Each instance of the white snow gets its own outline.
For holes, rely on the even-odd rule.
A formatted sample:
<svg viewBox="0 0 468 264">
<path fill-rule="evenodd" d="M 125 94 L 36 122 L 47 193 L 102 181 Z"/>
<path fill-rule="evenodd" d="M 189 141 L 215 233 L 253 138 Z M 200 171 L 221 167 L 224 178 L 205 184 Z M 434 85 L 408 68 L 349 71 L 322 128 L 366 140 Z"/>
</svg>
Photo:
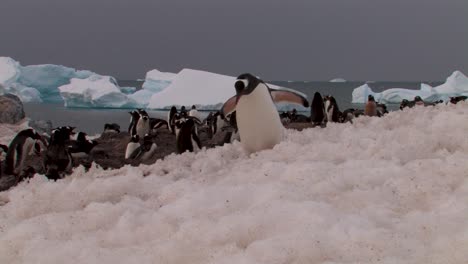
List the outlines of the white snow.
<svg viewBox="0 0 468 264">
<path fill-rule="evenodd" d="M 353 124 L 329 124 L 326 129 L 315 128 L 302 131 L 288 131 L 286 140 L 274 148 L 247 156 L 239 143 L 193 153 L 171 156 L 150 166 L 130 167 L 108 171 L 96 168 L 87 173 L 77 168 L 71 177 L 55 182 L 47 182 L 44 177 L 38 176 L 0 195 L 0 236 L 0 263 L 247 263 L 454 263 L 468 263 L 468 142 L 466 138 L 468 103 L 454 104 L 392 112 L 382 118 L 359 117 Z"/>
<path fill-rule="evenodd" d="M 332 82 L 341 83 L 346 82 L 346 80 L 342 78 L 336 78 L 331 80 L 328 82 Z"/>
<path fill-rule="evenodd" d="M 60 93 L 65 103 L 65 107 L 91 107 L 114 108 L 132 107 L 138 104 L 134 100 L 129 98 L 126 94 L 123 93 L 117 85 L 115 79 L 109 76 L 92 75 L 92 76 L 86 79 L 71 79 L 71 83 L 63 86 L 59 87 Z"/>
<path fill-rule="evenodd" d="M 394 88 L 388 89 L 380 93 L 376 93 L 366 84 L 354 89 L 352 95 L 352 103 L 363 103 L 367 102 L 367 96 L 371 94 L 375 97 L 376 100 L 382 103 L 401 103 L 402 99 L 414 100 L 414 97 L 419 96 L 425 101 L 432 102 L 439 100 L 448 101 L 451 96 L 468 95 L 468 79 L 464 74 L 459 71 L 455 71 L 452 75 L 448 77 L 445 83 L 434 88 L 422 82 L 420 90 L 416 90 L 400 88 Z"/>
</svg>

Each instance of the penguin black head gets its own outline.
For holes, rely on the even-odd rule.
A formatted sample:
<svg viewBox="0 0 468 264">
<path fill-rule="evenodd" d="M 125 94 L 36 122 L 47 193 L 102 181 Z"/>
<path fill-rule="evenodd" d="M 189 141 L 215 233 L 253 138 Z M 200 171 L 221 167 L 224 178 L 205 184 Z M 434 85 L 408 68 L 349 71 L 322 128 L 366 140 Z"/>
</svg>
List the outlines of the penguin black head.
<svg viewBox="0 0 468 264">
<path fill-rule="evenodd" d="M 139 136 L 140 135 L 133 135 L 130 140 L 130 142 L 137 143 L 138 143 L 140 139 Z"/>
<path fill-rule="evenodd" d="M 86 138 L 87 134 L 84 132 L 78 132 L 77 137 L 77 141 L 84 141 L 88 140 Z"/>
<path fill-rule="evenodd" d="M 416 96 L 414 99 L 415 103 L 416 102 L 422 101 L 422 98 L 420 96 Z"/>
<path fill-rule="evenodd" d="M 251 93 L 260 83 L 264 83 L 264 82 L 251 74 L 247 73 L 238 76 L 236 81 L 234 85 L 236 91 L 237 101 L 243 95 L 247 95 Z"/>
<path fill-rule="evenodd" d="M 196 106 L 194 105 L 192 105 L 191 109 L 196 109 Z"/>
<path fill-rule="evenodd" d="M 368 97 L 368 101 L 372 101 L 375 102 L 375 100 L 373 96 L 374 95 L 369 95 Z"/>
<path fill-rule="evenodd" d="M 134 120 L 138 120 L 140 117 L 140 115 L 138 111 L 135 110 L 128 113 L 132 116 L 132 117 Z"/>
</svg>

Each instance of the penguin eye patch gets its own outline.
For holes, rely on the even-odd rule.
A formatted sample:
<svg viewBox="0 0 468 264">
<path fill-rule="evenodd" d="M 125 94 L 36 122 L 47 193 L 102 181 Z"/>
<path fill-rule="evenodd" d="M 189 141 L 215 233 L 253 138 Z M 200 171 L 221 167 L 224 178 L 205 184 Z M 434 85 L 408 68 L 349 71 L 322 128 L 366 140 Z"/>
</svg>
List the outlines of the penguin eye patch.
<svg viewBox="0 0 468 264">
<path fill-rule="evenodd" d="M 240 91 L 244 90 L 247 86 L 248 85 L 248 81 L 247 80 L 243 80 L 241 79 L 236 81 L 234 86 L 235 86 L 236 91 L 240 92 Z"/>
</svg>

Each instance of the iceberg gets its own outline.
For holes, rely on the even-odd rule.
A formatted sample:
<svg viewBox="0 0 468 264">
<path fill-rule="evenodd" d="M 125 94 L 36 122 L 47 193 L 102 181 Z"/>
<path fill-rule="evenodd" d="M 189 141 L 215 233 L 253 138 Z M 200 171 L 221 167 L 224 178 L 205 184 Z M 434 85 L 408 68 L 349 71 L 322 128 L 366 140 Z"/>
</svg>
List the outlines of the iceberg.
<svg viewBox="0 0 468 264">
<path fill-rule="evenodd" d="M 342 83 L 347 82 L 345 79 L 341 78 L 336 78 L 331 80 L 328 82 L 337 83 Z"/>
<path fill-rule="evenodd" d="M 60 94 L 64 101 L 66 107 L 83 107 L 106 108 L 128 108 L 138 106 L 137 102 L 125 95 L 121 90 L 116 83 L 115 78 L 108 76 L 93 75 L 85 79 L 72 78 L 70 83 L 59 87 Z"/>
<path fill-rule="evenodd" d="M 153 92 L 153 93 L 160 92 L 169 86 L 173 80 L 177 75 L 178 74 L 166 72 L 161 72 L 155 69 L 150 71 L 146 73 L 145 81 L 142 86 L 143 89 L 146 90 Z"/>
<path fill-rule="evenodd" d="M 148 102 L 147 108 L 152 109 L 168 109 L 172 106 L 187 106 L 196 105 L 197 109 L 202 110 L 216 110 L 220 109 L 227 99 L 235 95 L 234 83 L 236 79 L 235 77 L 204 71 L 189 69 L 184 69 L 177 74 L 169 86 L 162 91 L 154 94 Z M 287 89 L 274 85 L 268 84 L 271 89 Z M 279 109 L 285 108 L 290 106 L 284 104 L 280 104 Z"/>
<path fill-rule="evenodd" d="M 373 92 L 371 88 L 366 84 L 363 85 L 354 89 L 352 93 L 352 103 L 366 103 L 368 95 L 373 95 L 376 100 L 382 103 L 399 104 L 404 99 L 409 100 L 413 100 L 416 96 L 420 96 L 424 101 L 431 102 L 439 100 L 448 101 L 450 97 L 455 96 L 468 95 L 468 79 L 464 74 L 459 71 L 455 71 L 452 75 L 449 76 L 444 84 L 436 87 L 431 87 L 430 85 L 422 83 L 420 89 L 418 90 L 399 88 L 394 88 L 388 89 L 380 93 Z"/>
<path fill-rule="evenodd" d="M 21 67 L 19 63 L 11 58 L 7 57 L 0 57 L 0 95 L 6 93 L 10 93 L 15 95 L 19 97 L 22 102 L 42 102 L 41 98 L 40 93 L 37 89 L 30 87 L 24 85 L 17 82 L 20 77 L 21 73 Z"/>
<path fill-rule="evenodd" d="M 20 69 L 19 63 L 8 57 L 0 57 L 0 86 L 4 88 L 5 88 L 16 82 L 20 74 Z"/>
</svg>

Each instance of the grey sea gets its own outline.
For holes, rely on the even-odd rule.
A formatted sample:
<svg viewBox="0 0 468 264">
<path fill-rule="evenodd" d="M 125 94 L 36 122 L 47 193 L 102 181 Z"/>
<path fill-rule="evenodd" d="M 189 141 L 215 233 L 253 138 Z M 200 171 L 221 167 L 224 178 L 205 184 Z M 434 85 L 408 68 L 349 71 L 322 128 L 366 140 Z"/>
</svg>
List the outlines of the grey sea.
<svg viewBox="0 0 468 264">
<path fill-rule="evenodd" d="M 129 109 L 107 109 L 85 108 L 65 108 L 62 103 L 50 104 L 39 104 L 27 103 L 25 106 L 26 115 L 33 120 L 51 120 L 54 126 L 59 126 L 68 125 L 77 127 L 78 130 L 86 132 L 90 135 L 98 134 L 102 132 L 105 123 L 116 123 L 120 125 L 123 132 L 127 129 L 130 117 L 128 113 Z M 363 108 L 363 104 L 352 104 L 352 93 L 353 89 L 362 85 L 366 82 L 359 81 L 337 82 L 299 81 L 270 81 L 268 82 L 276 85 L 293 89 L 302 92 L 308 96 L 309 102 L 313 97 L 314 93 L 318 91 L 323 95 L 333 95 L 336 99 L 341 111 L 350 108 Z M 409 82 L 367 82 L 368 84 L 376 93 L 391 88 L 419 89 L 421 82 L 434 86 L 440 85 L 442 82 L 421 81 Z M 142 81 L 124 80 L 119 80 L 120 87 L 135 87 L 141 90 Z M 148 111 L 151 117 L 166 118 L 168 112 L 164 111 Z M 389 110 L 394 110 L 398 109 L 398 105 L 388 105 Z M 202 115 L 206 116 L 209 112 L 201 111 Z"/>
</svg>

